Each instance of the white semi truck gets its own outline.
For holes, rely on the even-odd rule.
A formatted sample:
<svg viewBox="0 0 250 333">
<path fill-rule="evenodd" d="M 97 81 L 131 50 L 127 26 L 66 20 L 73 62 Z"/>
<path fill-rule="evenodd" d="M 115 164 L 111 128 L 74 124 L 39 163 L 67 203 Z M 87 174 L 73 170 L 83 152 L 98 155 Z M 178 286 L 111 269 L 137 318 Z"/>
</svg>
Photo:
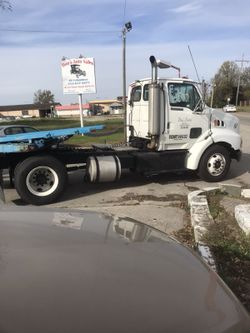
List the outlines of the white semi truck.
<svg viewBox="0 0 250 333">
<path fill-rule="evenodd" d="M 126 124 L 127 142 L 124 146 L 116 147 L 105 145 L 95 145 L 91 148 L 86 149 L 65 147 L 53 144 L 43 145 L 41 149 L 31 149 L 8 153 L 0 153 L 0 168 L 9 168 L 14 179 L 14 185 L 21 198 L 28 203 L 38 205 L 51 203 L 57 199 L 65 189 L 69 167 L 80 164 L 86 169 L 85 178 L 91 182 L 107 182 L 119 180 L 123 169 L 129 169 L 134 172 L 147 173 L 158 173 L 171 171 L 192 170 L 197 171 L 200 178 L 206 181 L 214 182 L 223 180 L 229 171 L 231 159 L 240 160 L 242 142 L 239 130 L 239 121 L 237 117 L 212 109 L 204 104 L 197 82 L 184 78 L 158 78 L 158 69 L 170 67 L 167 63 L 150 56 L 152 75 L 150 79 L 137 80 L 129 86 Z"/>
</svg>

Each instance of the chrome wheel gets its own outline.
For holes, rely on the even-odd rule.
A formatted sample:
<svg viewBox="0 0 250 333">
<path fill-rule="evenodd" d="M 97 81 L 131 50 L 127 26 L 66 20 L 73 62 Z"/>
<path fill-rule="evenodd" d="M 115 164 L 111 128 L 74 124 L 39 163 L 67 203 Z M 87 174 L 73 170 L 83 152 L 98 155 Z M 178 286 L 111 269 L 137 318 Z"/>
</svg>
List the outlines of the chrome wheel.
<svg viewBox="0 0 250 333">
<path fill-rule="evenodd" d="M 214 176 L 218 176 L 222 174 L 224 172 L 226 165 L 226 160 L 224 156 L 220 153 L 214 153 L 208 160 L 207 165 L 207 169 L 210 175 Z"/>
<path fill-rule="evenodd" d="M 59 183 L 59 179 L 57 173 L 51 168 L 47 166 L 40 166 L 31 170 L 28 174 L 26 178 L 26 185 L 28 189 L 32 194 L 40 197 L 47 196 L 54 192 L 57 188 Z"/>
</svg>

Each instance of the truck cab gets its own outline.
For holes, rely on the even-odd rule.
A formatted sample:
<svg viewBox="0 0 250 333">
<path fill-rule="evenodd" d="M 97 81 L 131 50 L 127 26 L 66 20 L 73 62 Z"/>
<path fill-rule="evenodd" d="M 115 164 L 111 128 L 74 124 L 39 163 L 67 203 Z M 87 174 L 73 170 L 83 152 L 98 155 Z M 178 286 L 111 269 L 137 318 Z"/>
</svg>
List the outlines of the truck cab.
<svg viewBox="0 0 250 333">
<path fill-rule="evenodd" d="M 236 117 L 208 107 L 203 100 L 198 82 L 185 78 L 158 78 L 158 68 L 164 68 L 164 62 L 151 56 L 150 60 L 152 67 L 152 77 L 147 79 L 137 80 L 129 85 L 128 95 L 127 118 L 127 135 L 131 145 L 157 152 L 175 152 L 185 155 L 183 168 L 194 170 L 198 170 L 205 167 L 205 169 L 210 170 L 206 175 L 205 180 L 215 181 L 220 180 L 225 176 L 223 170 L 228 170 L 230 164 L 231 158 L 239 159 L 240 155 L 241 139 L 239 131 L 239 121 Z M 204 158 L 207 151 L 210 157 Z"/>
<path fill-rule="evenodd" d="M 160 89 L 160 106 L 157 117 L 159 117 L 159 141 L 156 149 L 160 151 L 170 149 L 189 149 L 200 136 L 209 130 L 209 113 L 204 111 L 200 93 L 197 84 L 191 80 L 176 78 L 174 79 L 159 79 Z M 129 86 L 129 92 L 130 100 L 128 110 L 128 124 L 133 127 L 135 135 L 141 138 L 148 139 L 149 129 L 149 89 L 150 79 L 144 79 Z"/>
</svg>

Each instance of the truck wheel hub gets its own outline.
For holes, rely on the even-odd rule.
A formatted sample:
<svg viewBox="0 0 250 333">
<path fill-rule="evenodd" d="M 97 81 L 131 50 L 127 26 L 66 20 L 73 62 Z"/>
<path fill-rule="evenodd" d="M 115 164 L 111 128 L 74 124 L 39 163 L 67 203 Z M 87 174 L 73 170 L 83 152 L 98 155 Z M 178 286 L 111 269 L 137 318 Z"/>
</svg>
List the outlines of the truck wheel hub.
<svg viewBox="0 0 250 333">
<path fill-rule="evenodd" d="M 214 166 L 215 169 L 219 169 L 221 166 L 221 162 L 222 161 L 219 160 L 215 161 Z"/>
<path fill-rule="evenodd" d="M 36 184 L 42 186 L 43 186 L 48 183 L 50 177 L 49 176 L 47 172 L 43 171 L 39 171 L 35 173 L 34 172 L 33 180 L 34 184 Z"/>
<path fill-rule="evenodd" d="M 225 170 L 226 162 L 225 158 L 222 154 L 216 153 L 209 158 L 207 165 L 207 168 L 209 173 L 214 176 L 218 176 L 222 174 L 222 172 Z"/>
<path fill-rule="evenodd" d="M 46 196 L 51 194 L 55 191 L 59 184 L 59 179 L 57 173 L 51 168 L 47 166 L 40 166 L 31 170 L 28 174 L 26 180 L 26 184 L 29 191 L 30 192 L 34 195 L 39 196 Z"/>
</svg>

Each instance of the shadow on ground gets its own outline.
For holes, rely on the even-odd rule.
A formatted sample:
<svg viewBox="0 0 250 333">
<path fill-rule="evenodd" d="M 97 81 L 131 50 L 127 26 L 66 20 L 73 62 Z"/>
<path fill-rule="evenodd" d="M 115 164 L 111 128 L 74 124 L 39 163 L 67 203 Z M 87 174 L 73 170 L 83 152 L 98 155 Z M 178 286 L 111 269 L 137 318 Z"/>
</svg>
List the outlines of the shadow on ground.
<svg viewBox="0 0 250 333">
<path fill-rule="evenodd" d="M 174 184 L 178 185 L 179 184 L 188 183 L 189 190 L 198 189 L 201 181 L 205 186 L 216 186 L 217 183 L 210 183 L 202 182 L 198 177 L 195 172 L 188 171 L 175 173 L 164 173 L 156 175 L 143 175 L 135 173 L 125 172 L 118 182 L 106 183 L 86 183 L 84 180 L 84 170 L 79 170 L 69 174 L 69 181 L 65 193 L 57 200 L 58 204 L 68 200 L 75 200 L 73 199 L 83 198 L 88 195 L 92 195 L 114 189 L 131 188 L 146 185 L 152 183 L 157 183 L 163 185 Z M 232 161 L 231 168 L 228 176 L 225 181 L 230 181 L 242 175 L 250 172 L 250 154 L 242 154 L 242 158 L 240 162 Z M 14 199 L 13 203 L 17 205 L 27 205 L 20 199 Z M 6 189 L 11 188 L 8 181 L 4 183 Z"/>
</svg>

